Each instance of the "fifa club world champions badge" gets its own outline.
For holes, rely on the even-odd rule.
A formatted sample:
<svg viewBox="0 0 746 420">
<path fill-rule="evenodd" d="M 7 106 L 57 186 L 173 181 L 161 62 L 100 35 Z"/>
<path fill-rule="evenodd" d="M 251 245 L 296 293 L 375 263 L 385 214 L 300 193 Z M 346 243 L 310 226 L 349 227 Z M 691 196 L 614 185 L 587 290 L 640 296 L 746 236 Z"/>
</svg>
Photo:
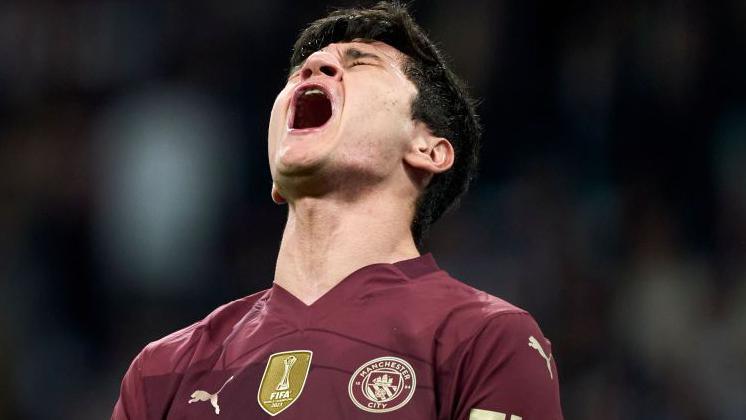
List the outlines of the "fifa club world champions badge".
<svg viewBox="0 0 746 420">
<path fill-rule="evenodd" d="M 259 388 L 257 397 L 260 407 L 271 416 L 275 416 L 286 409 L 298 399 L 304 387 L 310 367 L 313 352 L 306 350 L 298 350 L 272 354 L 269 358 Z"/>
<path fill-rule="evenodd" d="M 356 370 L 349 381 L 348 390 L 352 402 L 359 408 L 365 411 L 375 413 L 383 413 L 397 410 L 406 404 L 412 397 L 416 388 L 416 378 L 414 370 L 410 364 L 401 358 L 393 357 L 382 357 L 366 362 Z"/>
</svg>

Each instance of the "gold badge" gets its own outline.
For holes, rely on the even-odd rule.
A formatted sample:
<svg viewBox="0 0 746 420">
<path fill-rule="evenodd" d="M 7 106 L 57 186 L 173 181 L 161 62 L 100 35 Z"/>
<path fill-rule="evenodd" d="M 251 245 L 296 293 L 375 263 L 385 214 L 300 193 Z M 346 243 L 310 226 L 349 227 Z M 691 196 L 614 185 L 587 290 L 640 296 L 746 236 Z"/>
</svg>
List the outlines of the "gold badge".
<svg viewBox="0 0 746 420">
<path fill-rule="evenodd" d="M 297 400 L 303 390 L 312 359 L 312 352 L 307 350 L 298 350 L 271 354 L 261 381 L 257 397 L 260 407 L 270 415 L 274 416 L 285 410 Z"/>
</svg>

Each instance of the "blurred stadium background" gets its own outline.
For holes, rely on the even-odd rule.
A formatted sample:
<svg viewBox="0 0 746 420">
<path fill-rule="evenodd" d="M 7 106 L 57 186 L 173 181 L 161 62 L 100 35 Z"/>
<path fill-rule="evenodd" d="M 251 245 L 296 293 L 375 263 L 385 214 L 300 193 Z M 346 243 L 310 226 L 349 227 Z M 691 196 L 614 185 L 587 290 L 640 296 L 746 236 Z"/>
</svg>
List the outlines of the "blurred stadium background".
<svg viewBox="0 0 746 420">
<path fill-rule="evenodd" d="M 568 2 L 524 0 L 415 1 L 415 16 L 446 50 L 481 102 L 481 114 L 486 125 L 481 176 L 461 208 L 436 225 L 427 246 L 451 274 L 531 311 L 554 344 L 566 419 L 746 419 L 746 1 L 685 1 Z M 272 205 L 265 144 L 269 110 L 282 84 L 293 39 L 305 23 L 324 14 L 329 6 L 284 0 L 223 1 L 2 1 L 0 7 L 0 419 L 108 419 L 125 369 L 144 344 L 203 317 L 217 305 L 269 286 L 286 210 Z"/>
</svg>

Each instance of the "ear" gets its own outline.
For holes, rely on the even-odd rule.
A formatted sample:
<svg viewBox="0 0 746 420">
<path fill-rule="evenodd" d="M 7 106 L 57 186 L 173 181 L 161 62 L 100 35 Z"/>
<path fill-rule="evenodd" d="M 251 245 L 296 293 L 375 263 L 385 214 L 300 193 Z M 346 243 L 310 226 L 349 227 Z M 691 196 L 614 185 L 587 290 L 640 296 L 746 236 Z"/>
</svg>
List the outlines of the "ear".
<svg viewBox="0 0 746 420">
<path fill-rule="evenodd" d="M 405 162 L 410 166 L 431 175 L 439 174 L 448 170 L 453 166 L 455 155 L 453 147 L 448 139 L 434 136 L 424 124 L 418 123 L 416 129 L 416 135 L 410 144 L 408 149 L 404 156 Z"/>
<path fill-rule="evenodd" d="M 271 196 L 273 201 L 278 205 L 285 204 L 287 201 L 280 193 L 278 188 L 276 184 L 273 182 L 271 192 Z"/>
</svg>

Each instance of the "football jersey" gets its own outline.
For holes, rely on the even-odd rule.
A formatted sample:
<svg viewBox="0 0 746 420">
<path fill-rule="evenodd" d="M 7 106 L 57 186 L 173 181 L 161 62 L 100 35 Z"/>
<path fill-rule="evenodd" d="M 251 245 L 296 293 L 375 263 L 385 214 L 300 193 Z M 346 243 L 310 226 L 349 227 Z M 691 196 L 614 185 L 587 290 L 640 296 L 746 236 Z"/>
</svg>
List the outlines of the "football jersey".
<svg viewBox="0 0 746 420">
<path fill-rule="evenodd" d="M 306 305 L 276 283 L 269 289 L 221 306 L 201 321 L 147 345 L 133 361 L 122 382 L 120 395 L 113 412 L 112 419 L 327 419 L 562 420 L 557 372 L 549 341 L 543 335 L 533 318 L 525 311 L 502 300 L 461 283 L 439 268 L 430 253 L 416 258 L 392 264 L 374 264 L 356 270 L 311 305 Z"/>
</svg>

